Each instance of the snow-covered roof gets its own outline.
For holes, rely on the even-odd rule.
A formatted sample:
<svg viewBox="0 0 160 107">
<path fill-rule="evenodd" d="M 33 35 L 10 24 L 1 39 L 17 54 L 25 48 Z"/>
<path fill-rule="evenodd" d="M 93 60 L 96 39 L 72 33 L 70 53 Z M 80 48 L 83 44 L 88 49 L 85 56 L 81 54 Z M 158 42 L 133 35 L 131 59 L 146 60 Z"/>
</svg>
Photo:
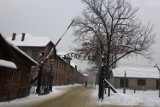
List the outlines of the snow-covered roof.
<svg viewBox="0 0 160 107">
<path fill-rule="evenodd" d="M 87 77 L 88 77 L 88 74 L 82 74 Z"/>
<path fill-rule="evenodd" d="M 71 60 L 70 65 L 75 68 L 76 64 L 72 61 Z"/>
<path fill-rule="evenodd" d="M 15 63 L 13 63 L 13 62 L 0 59 L 0 66 L 9 68 L 16 69 L 17 69 L 17 65 L 16 67 Z"/>
<path fill-rule="evenodd" d="M 33 36 L 27 33 L 25 35 L 24 41 L 21 41 L 22 35 L 23 34 L 16 35 L 15 40 L 12 40 L 12 36 L 7 38 L 6 39 L 10 42 L 17 46 L 25 46 L 34 47 L 32 46 L 37 47 L 45 47 L 50 41 L 50 39 L 46 37 L 41 37 Z"/>
<path fill-rule="evenodd" d="M 13 44 L 8 42 L 9 41 L 5 41 L 9 44 L 16 50 L 27 58 L 31 61 L 37 65 L 39 64 L 35 61 L 35 60 L 25 53 L 23 51 Z"/>
<path fill-rule="evenodd" d="M 159 78 L 159 72 L 157 68 L 153 67 L 118 67 L 114 69 L 112 69 L 113 75 L 115 77 L 124 77 L 124 73 L 126 72 L 126 77 L 133 78 Z"/>
<path fill-rule="evenodd" d="M 4 38 L 0 35 L 5 43 L 6 44 L 7 44 L 14 50 L 24 56 L 28 59 L 34 64 L 37 65 L 38 63 L 25 53 L 17 47 L 17 46 L 10 42 L 5 38 Z"/>
</svg>

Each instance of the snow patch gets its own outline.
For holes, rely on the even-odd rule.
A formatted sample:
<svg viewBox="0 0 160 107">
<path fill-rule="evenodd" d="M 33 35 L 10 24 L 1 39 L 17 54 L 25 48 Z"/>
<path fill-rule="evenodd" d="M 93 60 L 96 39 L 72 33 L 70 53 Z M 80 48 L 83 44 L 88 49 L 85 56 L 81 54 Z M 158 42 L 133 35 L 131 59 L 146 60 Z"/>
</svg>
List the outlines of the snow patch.
<svg viewBox="0 0 160 107">
<path fill-rule="evenodd" d="M 143 91 L 137 90 L 135 94 L 134 91 L 135 90 L 129 90 L 131 89 L 126 90 L 126 94 L 123 93 L 123 89 L 117 89 L 118 93 L 113 93 L 112 91 L 110 96 L 109 98 L 107 94 L 104 95 L 104 100 L 102 101 L 98 100 L 98 88 L 96 89 L 92 92 L 92 96 L 97 104 L 102 105 L 107 105 L 124 106 L 140 106 L 159 107 L 160 105 L 160 98 L 158 97 L 159 93 L 158 90 L 149 90 Z"/>
<path fill-rule="evenodd" d="M 17 68 L 16 64 L 10 61 L 8 61 L 0 59 L 0 66 L 14 69 L 18 69 Z"/>
</svg>

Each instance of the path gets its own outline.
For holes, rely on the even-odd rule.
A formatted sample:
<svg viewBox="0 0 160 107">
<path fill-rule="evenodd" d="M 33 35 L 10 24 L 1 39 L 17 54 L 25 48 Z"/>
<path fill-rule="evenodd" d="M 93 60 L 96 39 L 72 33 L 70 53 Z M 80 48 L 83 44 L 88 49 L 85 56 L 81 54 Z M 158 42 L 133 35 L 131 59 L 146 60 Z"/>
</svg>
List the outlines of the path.
<svg viewBox="0 0 160 107">
<path fill-rule="evenodd" d="M 93 89 L 89 88 L 81 87 L 77 87 L 73 89 L 68 91 L 62 95 L 53 99 L 48 100 L 44 102 L 42 102 L 38 104 L 30 106 L 31 107 L 97 107 L 97 106 L 93 101 L 92 103 L 90 99 L 91 99 L 90 95 L 89 95 Z"/>
<path fill-rule="evenodd" d="M 57 98 L 50 99 L 46 101 L 38 103 L 39 104 L 35 104 L 32 106 L 24 106 L 27 107 L 129 107 L 127 106 L 106 105 L 102 104 L 100 105 L 96 104 L 97 99 L 93 99 L 91 96 L 91 94 L 94 89 L 92 88 L 87 88 L 80 86 L 82 87 L 77 87 L 70 90 L 60 96 L 56 97 Z"/>
<path fill-rule="evenodd" d="M 48 100 L 36 103 L 29 104 L 27 105 L 22 106 L 24 107 L 118 107 L 115 105 L 116 106 L 112 105 L 105 105 L 101 104 L 101 105 L 96 104 L 95 99 L 91 98 L 91 94 L 94 89 L 92 88 L 87 88 L 80 86 L 82 87 L 77 87 L 70 90 L 66 92 L 60 96 L 56 97 L 57 98 L 48 99 Z M 120 107 L 129 107 L 127 106 L 117 106 Z"/>
<path fill-rule="evenodd" d="M 37 100 L 35 99 L 31 102 L 32 101 L 28 102 L 26 101 L 25 103 L 23 102 L 16 105 L 14 103 L 12 106 L 12 103 L 8 105 L 4 105 L 4 107 L 129 107 L 127 106 L 121 106 L 111 105 L 99 104 L 98 106 L 97 102 L 97 98 L 93 97 L 92 94 L 94 90 L 93 88 L 86 88 L 83 86 L 77 86 L 79 87 L 72 88 L 68 90 L 59 96 L 48 97 L 47 99 L 45 98 L 44 100 L 40 99 L 42 100 Z"/>
</svg>

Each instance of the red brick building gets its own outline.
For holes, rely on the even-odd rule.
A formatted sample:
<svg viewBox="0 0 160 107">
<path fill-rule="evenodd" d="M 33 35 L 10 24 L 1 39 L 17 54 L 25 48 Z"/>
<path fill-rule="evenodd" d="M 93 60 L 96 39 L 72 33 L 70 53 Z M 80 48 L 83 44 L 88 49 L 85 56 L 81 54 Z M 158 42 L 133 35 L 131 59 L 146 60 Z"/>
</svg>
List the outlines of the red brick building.
<svg viewBox="0 0 160 107">
<path fill-rule="evenodd" d="M 0 35 L 0 72 L 0 100 L 11 100 L 17 98 L 24 97 L 30 94 L 30 87 L 29 82 L 31 71 L 31 66 L 37 64 L 37 62 L 35 61 L 30 57 L 22 51 L 17 47 L 8 42 Z"/>
<path fill-rule="evenodd" d="M 47 59 L 44 65 L 43 70 L 44 71 L 43 73 L 44 77 L 42 77 L 42 80 L 44 84 L 43 88 L 48 87 L 48 81 L 50 81 L 48 77 L 47 79 L 47 75 L 49 75 L 49 73 L 52 73 L 52 85 L 72 84 L 77 83 L 82 83 L 83 80 L 84 82 L 86 78 L 82 74 L 77 71 L 77 67 L 70 64 L 71 58 L 67 57 L 62 57 L 58 56 L 55 48 L 53 43 L 46 37 L 38 37 L 23 33 L 19 35 L 16 35 L 15 33 L 12 35 L 13 36 L 6 39 L 16 45 L 30 56 L 38 62 L 46 57 L 52 48 L 54 48 L 54 50 L 50 57 Z M 36 77 L 34 75 L 38 75 L 35 73 L 38 73 L 39 67 L 35 67 L 32 73 L 33 75 L 32 77 Z M 43 57 L 39 56 L 43 54 Z M 33 72 L 36 71 L 38 72 Z"/>
<path fill-rule="evenodd" d="M 58 52 L 59 58 L 60 59 L 62 59 L 58 61 L 60 61 L 58 64 L 62 63 L 64 65 L 64 69 L 63 69 L 60 71 L 64 73 L 64 83 L 62 84 L 76 84 L 74 83 L 80 84 L 85 83 L 83 82 L 87 80 L 87 77 L 85 76 L 77 70 L 77 65 L 73 63 L 75 62 L 70 61 L 73 59 L 65 55 L 68 53 L 64 52 Z"/>
<path fill-rule="evenodd" d="M 54 45 L 50 40 L 49 38 L 45 37 L 39 37 L 33 36 L 27 33 L 23 33 L 19 35 L 16 35 L 14 32 L 12 36 L 7 38 L 7 40 L 19 47 L 22 50 L 31 57 L 39 63 L 39 65 L 32 68 L 31 80 L 32 82 L 32 79 L 34 83 L 31 85 L 37 85 L 37 82 L 40 81 L 40 82 L 38 83 L 42 85 L 38 88 L 40 88 L 42 93 L 48 93 L 49 91 L 48 87 L 49 87 L 51 81 L 52 83 L 52 77 L 51 79 L 52 71 L 52 60 L 53 60 L 56 53 L 56 51 L 54 47 Z M 46 59 L 46 58 L 50 52 L 52 48 L 54 49 L 52 53 L 50 54 L 49 58 Z M 41 72 L 39 72 L 40 70 L 41 62 L 44 61 L 45 59 L 45 61 L 42 67 L 41 68 Z M 40 78 L 38 81 L 38 74 Z M 35 83 L 34 80 L 35 80 L 36 80 Z M 40 73 L 42 74 L 39 74 Z"/>
</svg>

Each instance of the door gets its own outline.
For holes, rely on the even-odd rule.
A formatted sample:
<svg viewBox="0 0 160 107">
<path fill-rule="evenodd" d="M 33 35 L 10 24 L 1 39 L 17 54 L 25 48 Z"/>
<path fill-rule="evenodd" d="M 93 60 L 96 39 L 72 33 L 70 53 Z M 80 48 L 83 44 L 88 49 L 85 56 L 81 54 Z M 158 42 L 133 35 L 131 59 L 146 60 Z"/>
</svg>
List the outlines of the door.
<svg viewBox="0 0 160 107">
<path fill-rule="evenodd" d="M 160 85 L 158 84 L 160 84 L 158 79 L 157 81 L 156 79 L 156 89 L 158 90 Z"/>
</svg>

